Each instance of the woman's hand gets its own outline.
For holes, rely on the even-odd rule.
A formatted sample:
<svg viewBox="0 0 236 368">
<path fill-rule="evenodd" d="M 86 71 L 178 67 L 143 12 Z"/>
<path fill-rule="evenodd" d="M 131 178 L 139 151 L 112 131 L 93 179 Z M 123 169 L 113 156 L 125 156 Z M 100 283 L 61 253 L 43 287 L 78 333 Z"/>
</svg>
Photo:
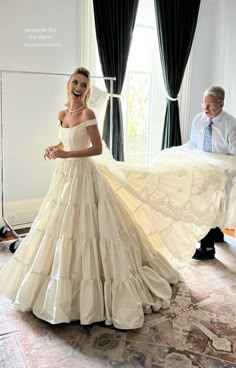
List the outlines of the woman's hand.
<svg viewBox="0 0 236 368">
<path fill-rule="evenodd" d="M 47 158 L 50 159 L 51 159 L 51 153 L 55 147 L 56 146 L 50 146 L 46 148 L 44 153 L 44 157 L 45 161 Z"/>
<path fill-rule="evenodd" d="M 67 155 L 70 153 L 56 147 L 52 147 L 54 148 L 50 151 L 50 159 L 62 158 L 63 159 L 70 157 Z"/>
</svg>

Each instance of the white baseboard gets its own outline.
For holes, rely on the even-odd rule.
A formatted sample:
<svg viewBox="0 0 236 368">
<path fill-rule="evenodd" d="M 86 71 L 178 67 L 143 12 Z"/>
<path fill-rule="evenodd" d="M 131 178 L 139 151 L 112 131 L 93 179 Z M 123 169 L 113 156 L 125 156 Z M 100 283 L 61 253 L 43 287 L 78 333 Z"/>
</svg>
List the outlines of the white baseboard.
<svg viewBox="0 0 236 368">
<path fill-rule="evenodd" d="M 31 224 L 35 218 L 37 214 L 43 198 L 37 198 L 39 199 L 21 200 L 22 201 L 9 202 L 5 203 L 4 208 L 4 217 L 9 224 L 10 225 L 14 227 L 20 228 L 24 228 L 27 224 Z"/>
<path fill-rule="evenodd" d="M 226 242 L 236 247 L 236 238 L 232 236 L 225 234 L 224 233 L 224 238 Z"/>
</svg>

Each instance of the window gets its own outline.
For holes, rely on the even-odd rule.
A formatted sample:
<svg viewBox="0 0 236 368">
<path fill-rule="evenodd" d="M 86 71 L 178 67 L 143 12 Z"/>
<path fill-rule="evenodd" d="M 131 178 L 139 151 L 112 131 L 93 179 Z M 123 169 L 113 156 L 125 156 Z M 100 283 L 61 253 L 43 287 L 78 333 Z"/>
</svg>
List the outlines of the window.
<svg viewBox="0 0 236 368">
<path fill-rule="evenodd" d="M 140 0 L 136 20 L 129 56 L 126 73 L 126 77 L 122 93 L 124 97 L 124 108 L 125 158 L 128 163 L 144 164 L 148 164 L 160 149 L 161 145 L 163 127 L 165 110 L 165 91 L 160 60 L 156 27 L 155 12 L 153 0 Z"/>
<path fill-rule="evenodd" d="M 132 164 L 148 164 L 161 148 L 161 144 L 165 110 L 166 105 L 164 84 L 158 46 L 154 4 L 153 0 L 140 0 L 138 8 L 136 20 L 127 66 L 126 75 L 122 92 L 121 97 L 123 111 L 125 162 Z M 100 65 L 98 65 L 97 74 L 102 76 Z"/>
</svg>

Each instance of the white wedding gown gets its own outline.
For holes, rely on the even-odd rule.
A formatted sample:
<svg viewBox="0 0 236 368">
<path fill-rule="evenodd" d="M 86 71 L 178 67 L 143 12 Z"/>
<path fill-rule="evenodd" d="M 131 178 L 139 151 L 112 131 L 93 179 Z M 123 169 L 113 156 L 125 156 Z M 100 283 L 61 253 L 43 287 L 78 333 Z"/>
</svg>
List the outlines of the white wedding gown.
<svg viewBox="0 0 236 368">
<path fill-rule="evenodd" d="M 23 311 L 32 311 L 39 318 L 54 324 L 79 320 L 83 325 L 106 320 L 121 329 L 130 329 L 142 327 L 144 320 L 144 310 L 157 310 L 170 307 L 171 285 L 177 283 L 178 275 L 164 256 L 172 255 L 183 260 L 189 259 L 195 251 L 196 243 L 214 224 L 218 224 L 224 216 L 226 175 L 223 165 L 216 165 L 200 160 L 185 168 L 183 162 L 169 159 L 169 168 L 165 160 L 165 153 L 161 155 L 161 160 L 149 168 L 132 168 L 125 164 L 114 161 L 105 147 L 103 155 L 92 158 L 81 158 L 59 159 L 49 190 L 28 235 L 22 240 L 18 249 L 0 273 L 0 294 L 12 299 L 14 308 Z M 65 150 L 78 150 L 91 146 L 86 127 L 95 124 L 97 120 L 91 120 L 71 128 L 59 127 L 59 135 Z"/>
</svg>

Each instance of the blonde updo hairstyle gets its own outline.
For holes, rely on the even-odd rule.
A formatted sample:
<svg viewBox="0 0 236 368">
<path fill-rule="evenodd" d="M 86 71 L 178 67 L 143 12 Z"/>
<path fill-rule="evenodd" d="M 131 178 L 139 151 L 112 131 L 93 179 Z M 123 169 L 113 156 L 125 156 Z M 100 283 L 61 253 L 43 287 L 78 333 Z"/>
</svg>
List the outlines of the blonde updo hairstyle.
<svg viewBox="0 0 236 368">
<path fill-rule="evenodd" d="M 88 79 L 89 89 L 88 93 L 86 97 L 85 103 L 86 105 L 88 101 L 90 96 L 91 91 L 90 84 L 90 74 L 89 70 L 84 67 L 79 67 L 75 69 L 75 70 L 71 75 L 67 83 L 67 102 L 65 104 L 66 107 L 69 107 L 70 103 L 69 98 L 69 93 L 68 89 L 69 87 L 69 83 L 72 77 L 77 74 L 80 74 L 84 76 Z"/>
</svg>

